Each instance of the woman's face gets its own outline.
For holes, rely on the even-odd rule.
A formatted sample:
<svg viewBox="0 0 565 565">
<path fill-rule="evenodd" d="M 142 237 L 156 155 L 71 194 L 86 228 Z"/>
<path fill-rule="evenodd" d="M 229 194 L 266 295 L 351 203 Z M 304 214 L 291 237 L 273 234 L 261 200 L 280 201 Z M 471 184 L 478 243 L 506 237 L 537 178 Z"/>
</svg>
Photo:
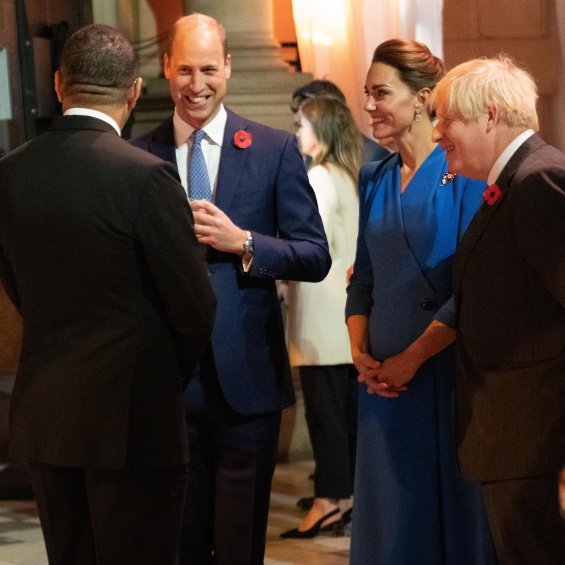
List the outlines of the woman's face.
<svg viewBox="0 0 565 565">
<path fill-rule="evenodd" d="M 370 124 L 373 130 L 373 135 L 376 139 L 393 138 L 397 139 L 412 126 L 416 109 L 425 112 L 418 100 L 418 96 L 400 79 L 398 72 L 395 68 L 385 64 L 377 62 L 372 64 L 368 71 L 365 85 L 366 101 L 364 108 L 370 117 Z"/>
<path fill-rule="evenodd" d="M 319 151 L 319 141 L 314 131 L 312 123 L 299 111 L 297 115 L 297 119 L 298 129 L 296 133 L 302 154 L 310 157 L 315 158 Z"/>
</svg>

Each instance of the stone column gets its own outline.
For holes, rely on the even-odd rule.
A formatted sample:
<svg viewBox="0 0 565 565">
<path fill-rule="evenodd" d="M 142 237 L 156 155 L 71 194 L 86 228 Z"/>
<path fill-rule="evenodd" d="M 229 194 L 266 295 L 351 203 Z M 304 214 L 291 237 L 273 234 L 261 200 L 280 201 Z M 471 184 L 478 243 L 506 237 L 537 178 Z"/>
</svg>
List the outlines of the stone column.
<svg viewBox="0 0 565 565">
<path fill-rule="evenodd" d="M 213 17 L 220 21 L 226 30 L 229 50 L 232 55 L 234 68 L 240 70 L 287 70 L 287 65 L 278 58 L 278 46 L 273 35 L 271 0 L 185 0 L 186 13 L 199 12 Z"/>
</svg>

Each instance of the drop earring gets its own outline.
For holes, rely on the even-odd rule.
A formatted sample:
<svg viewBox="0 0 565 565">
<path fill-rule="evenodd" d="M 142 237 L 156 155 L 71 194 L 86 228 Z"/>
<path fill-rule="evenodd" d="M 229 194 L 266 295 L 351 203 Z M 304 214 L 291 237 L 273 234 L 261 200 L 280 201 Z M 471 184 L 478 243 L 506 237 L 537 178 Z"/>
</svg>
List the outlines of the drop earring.
<svg viewBox="0 0 565 565">
<path fill-rule="evenodd" d="M 416 111 L 415 109 L 414 120 L 415 121 L 421 121 L 421 110 L 417 109 Z"/>
</svg>

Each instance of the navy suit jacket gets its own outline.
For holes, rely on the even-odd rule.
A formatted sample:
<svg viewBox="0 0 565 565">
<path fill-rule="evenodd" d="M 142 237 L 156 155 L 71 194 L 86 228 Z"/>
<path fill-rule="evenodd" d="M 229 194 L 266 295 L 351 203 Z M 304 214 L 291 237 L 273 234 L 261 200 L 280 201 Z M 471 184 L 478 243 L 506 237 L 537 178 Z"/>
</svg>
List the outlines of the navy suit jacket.
<svg viewBox="0 0 565 565">
<path fill-rule="evenodd" d="M 484 201 L 465 235 L 456 256 L 454 268 L 454 287 L 456 296 L 459 364 L 457 418 L 460 466 L 467 477 L 481 481 L 502 480 L 551 473 L 559 470 L 565 458 L 565 155 L 533 134 L 514 154 L 497 180 L 502 195 L 493 206 Z"/>
<path fill-rule="evenodd" d="M 282 317 L 275 284 L 277 279 L 317 282 L 325 277 L 331 265 L 327 241 L 315 198 L 294 135 L 262 125 L 239 116 L 228 110 L 214 202 L 238 227 L 251 231 L 254 241 L 254 257 L 250 272 L 243 273 L 240 256 L 209 249 L 207 255 L 209 272 L 218 302 L 212 338 L 212 350 L 220 385 L 228 403 L 240 414 L 253 414 L 276 411 L 295 402 L 288 362 Z M 131 143 L 177 165 L 172 117 Z M 249 148 L 238 148 L 232 140 L 238 130 L 245 130 L 252 136 Z"/>
</svg>

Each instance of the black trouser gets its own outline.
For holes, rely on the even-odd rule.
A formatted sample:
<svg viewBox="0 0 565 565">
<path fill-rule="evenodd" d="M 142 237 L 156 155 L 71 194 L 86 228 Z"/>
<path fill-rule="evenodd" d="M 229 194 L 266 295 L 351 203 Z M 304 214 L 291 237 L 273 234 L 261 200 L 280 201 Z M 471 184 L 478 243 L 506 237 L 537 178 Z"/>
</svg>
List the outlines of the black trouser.
<svg viewBox="0 0 565 565">
<path fill-rule="evenodd" d="M 222 392 L 212 363 L 208 363 L 192 378 L 185 393 L 189 448 L 189 479 L 182 530 L 180 556 L 182 565 L 263 565 L 271 484 L 277 457 L 281 412 L 245 415 L 235 412 L 228 404 Z"/>
<path fill-rule="evenodd" d="M 537 477 L 481 483 L 486 509 L 499 565 L 563 565 L 565 561 L 565 523 L 559 515 L 557 473 Z"/>
<path fill-rule="evenodd" d="M 355 461 L 357 422 L 357 371 L 353 365 L 345 364 L 333 366 L 300 366 L 299 370 L 305 406 L 305 413 L 316 467 L 314 484 L 316 498 L 346 499 L 352 496 Z"/>
<path fill-rule="evenodd" d="M 146 470 L 88 470 L 40 464 L 29 464 L 32 485 L 36 499 L 50 565 L 175 565 L 178 561 L 178 548 L 183 504 L 187 478 L 187 466 Z"/>
</svg>

